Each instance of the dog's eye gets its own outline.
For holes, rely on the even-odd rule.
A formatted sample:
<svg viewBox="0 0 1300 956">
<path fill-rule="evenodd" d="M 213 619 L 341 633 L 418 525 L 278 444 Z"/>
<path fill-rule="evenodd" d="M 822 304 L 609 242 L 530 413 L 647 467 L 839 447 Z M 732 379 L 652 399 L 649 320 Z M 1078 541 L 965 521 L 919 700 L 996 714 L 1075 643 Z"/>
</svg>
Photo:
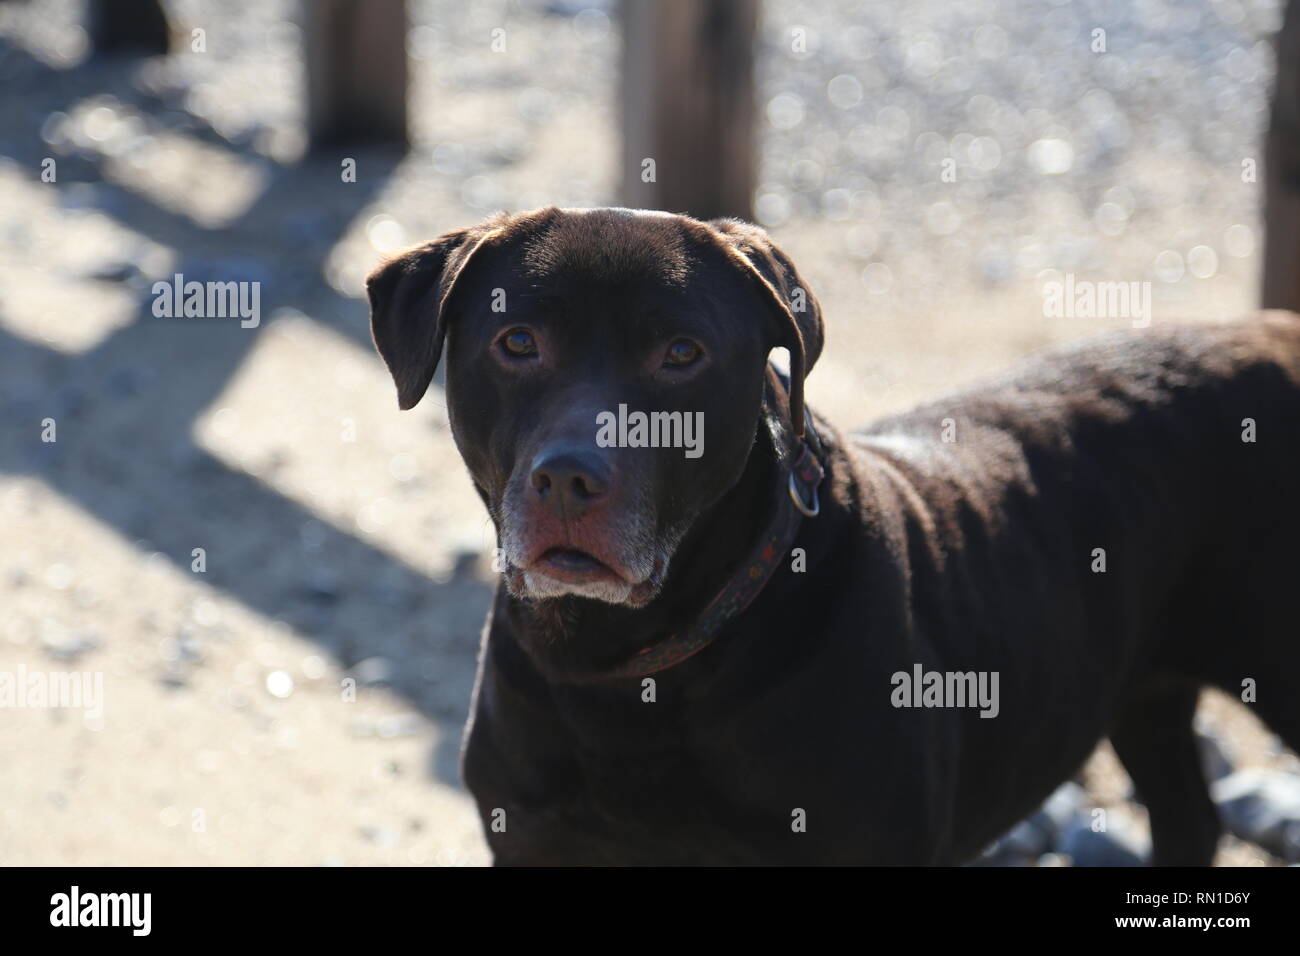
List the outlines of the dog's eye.
<svg viewBox="0 0 1300 956">
<path fill-rule="evenodd" d="M 669 345 L 663 365 L 670 367 L 686 367 L 697 361 L 702 353 L 700 346 L 686 339 L 678 339 Z"/>
<path fill-rule="evenodd" d="M 513 329 L 505 334 L 500 340 L 501 347 L 508 355 L 521 358 L 536 355 L 538 350 L 535 339 L 532 333 L 525 329 Z"/>
</svg>

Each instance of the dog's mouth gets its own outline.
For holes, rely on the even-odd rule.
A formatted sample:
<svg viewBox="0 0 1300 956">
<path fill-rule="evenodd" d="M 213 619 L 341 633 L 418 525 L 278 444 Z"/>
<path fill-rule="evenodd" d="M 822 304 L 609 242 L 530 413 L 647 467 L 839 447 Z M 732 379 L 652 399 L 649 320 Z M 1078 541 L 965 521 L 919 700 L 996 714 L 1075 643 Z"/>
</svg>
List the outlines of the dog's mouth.
<svg viewBox="0 0 1300 956">
<path fill-rule="evenodd" d="M 598 580 L 619 581 L 626 581 L 625 577 L 590 553 L 570 547 L 553 547 L 543 553 L 530 570 L 538 570 L 560 580 L 571 583 L 587 583 Z"/>
<path fill-rule="evenodd" d="M 572 595 L 636 607 L 644 606 L 657 595 L 662 585 L 667 563 L 665 559 L 655 559 L 647 576 L 640 577 L 630 568 L 615 567 L 588 551 L 565 545 L 547 548 L 534 559 L 521 566 L 508 565 L 505 577 L 510 591 L 518 597 L 541 599 Z"/>
<path fill-rule="evenodd" d="M 503 580 L 513 597 L 533 601 L 567 597 L 580 597 L 611 604 L 640 607 L 652 601 L 662 589 L 677 539 L 654 531 L 653 515 L 638 509 L 607 507 L 567 520 L 540 506 L 535 494 L 530 497 L 518 489 L 506 495 L 496 517 L 504 559 Z"/>
</svg>

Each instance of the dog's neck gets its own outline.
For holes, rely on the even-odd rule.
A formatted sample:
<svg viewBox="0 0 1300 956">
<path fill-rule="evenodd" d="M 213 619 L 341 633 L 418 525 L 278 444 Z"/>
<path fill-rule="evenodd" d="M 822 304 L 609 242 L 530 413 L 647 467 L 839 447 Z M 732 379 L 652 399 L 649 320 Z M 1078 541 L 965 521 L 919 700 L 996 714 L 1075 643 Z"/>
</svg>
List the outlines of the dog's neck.
<svg viewBox="0 0 1300 956">
<path fill-rule="evenodd" d="M 787 434 L 771 423 L 785 420 L 784 392 L 771 380 L 765 390 L 764 404 L 743 473 L 735 485 L 697 519 L 681 543 L 659 596 L 642 609 L 611 605 L 575 596 L 539 601 L 519 600 L 501 591 L 496 612 L 509 615 L 514 636 L 544 676 L 561 680 L 576 674 L 589 674 L 618 665 L 641 649 L 689 625 L 727 583 L 771 519 L 773 491 L 782 474 L 780 461 L 788 455 Z"/>
</svg>

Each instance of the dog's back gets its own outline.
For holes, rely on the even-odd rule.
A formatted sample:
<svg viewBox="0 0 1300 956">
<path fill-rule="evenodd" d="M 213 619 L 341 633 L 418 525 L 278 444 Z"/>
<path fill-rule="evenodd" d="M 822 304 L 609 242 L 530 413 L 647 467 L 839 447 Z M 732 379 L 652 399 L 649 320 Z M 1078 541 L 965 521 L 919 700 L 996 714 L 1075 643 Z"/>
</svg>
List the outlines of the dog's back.
<svg viewBox="0 0 1300 956">
<path fill-rule="evenodd" d="M 916 626 L 951 671 L 999 671 L 1019 676 L 1001 688 L 1003 720 L 984 720 L 964 711 L 958 832 L 971 834 L 973 843 L 996 834 L 979 821 L 999 817 L 998 805 L 1017 799 L 1023 811 L 1086 757 L 1100 733 L 1137 741 L 1120 751 L 1135 779 L 1157 785 L 1140 765 L 1157 760 L 1156 749 L 1191 750 L 1190 714 L 1197 685 L 1210 683 L 1237 695 L 1258 685 L 1257 711 L 1293 748 L 1300 746 L 1300 642 L 1294 635 L 1296 556 L 1300 530 L 1300 316 L 1271 312 L 1250 321 L 1122 334 L 1044 356 L 1004 379 L 876 424 L 861 437 L 863 480 L 902 488 L 915 531 L 908 536 Z M 1027 750 L 1045 752 L 1046 759 L 1008 767 L 994 755 Z M 1046 733 L 1057 743 L 1055 757 L 1035 743 Z M 1015 635 L 1038 635 L 1029 648 Z"/>
</svg>

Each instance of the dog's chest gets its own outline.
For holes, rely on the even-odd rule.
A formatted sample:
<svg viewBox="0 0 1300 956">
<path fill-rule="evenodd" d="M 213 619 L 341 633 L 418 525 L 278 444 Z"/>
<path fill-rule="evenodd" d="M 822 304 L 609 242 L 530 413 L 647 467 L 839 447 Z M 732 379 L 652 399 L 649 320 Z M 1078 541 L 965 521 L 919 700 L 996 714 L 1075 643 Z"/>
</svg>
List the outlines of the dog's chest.
<svg viewBox="0 0 1300 956">
<path fill-rule="evenodd" d="M 518 793 L 502 792 L 500 801 L 509 807 L 509 832 L 498 835 L 489 832 L 488 836 L 498 860 L 529 865 L 569 864 L 678 865 L 758 862 L 752 836 L 735 824 L 744 817 L 725 801 L 709 791 L 700 776 L 674 755 L 626 755 L 619 757 L 601 754 L 567 760 L 561 784 L 549 788 L 542 800 L 518 799 Z"/>
</svg>

